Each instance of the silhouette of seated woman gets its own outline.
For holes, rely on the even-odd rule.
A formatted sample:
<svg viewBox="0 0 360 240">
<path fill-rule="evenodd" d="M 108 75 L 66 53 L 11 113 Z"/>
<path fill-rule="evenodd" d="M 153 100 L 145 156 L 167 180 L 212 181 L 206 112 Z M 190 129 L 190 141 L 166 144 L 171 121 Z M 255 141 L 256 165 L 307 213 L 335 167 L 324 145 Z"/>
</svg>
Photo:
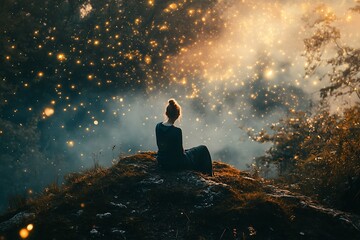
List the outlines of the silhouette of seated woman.
<svg viewBox="0 0 360 240">
<path fill-rule="evenodd" d="M 168 119 L 166 122 L 161 122 L 156 125 L 156 138 L 158 149 L 157 156 L 157 160 L 162 169 L 167 170 L 194 170 L 212 176 L 213 174 L 211 157 L 208 148 L 203 145 L 185 150 L 183 149 L 182 134 L 182 130 L 179 128 L 174 126 L 175 121 L 181 116 L 181 107 L 174 99 L 170 99 L 166 108 L 166 115 Z"/>
</svg>

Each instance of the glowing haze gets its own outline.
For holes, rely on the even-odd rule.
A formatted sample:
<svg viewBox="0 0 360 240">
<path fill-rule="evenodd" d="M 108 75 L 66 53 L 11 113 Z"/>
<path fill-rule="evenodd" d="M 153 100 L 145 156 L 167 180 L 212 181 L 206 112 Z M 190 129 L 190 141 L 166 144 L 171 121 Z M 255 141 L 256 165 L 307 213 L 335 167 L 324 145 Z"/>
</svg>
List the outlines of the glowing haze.
<svg viewBox="0 0 360 240">
<path fill-rule="evenodd" d="M 110 159 L 119 153 L 128 154 L 138 151 L 156 150 L 154 131 L 155 123 L 164 120 L 163 113 L 168 98 L 175 97 L 183 107 L 183 119 L 177 124 L 183 129 L 185 149 L 200 144 L 207 144 L 215 159 L 229 162 L 240 168 L 245 168 L 255 156 L 262 155 L 268 146 L 258 145 L 247 138 L 244 129 L 262 130 L 286 115 L 290 109 L 309 109 L 312 100 L 318 96 L 318 91 L 322 84 L 316 77 L 308 78 L 304 72 L 305 61 L 303 57 L 303 39 L 310 36 L 308 24 L 315 21 L 319 16 L 336 14 L 339 18 L 336 23 L 342 30 L 343 36 L 342 41 L 356 46 L 359 34 L 356 30 L 359 22 L 359 17 L 347 10 L 354 5 L 354 1 L 234 1 L 230 4 L 226 1 L 219 1 L 213 9 L 205 13 L 194 9 L 189 9 L 188 14 L 193 16 L 195 20 L 211 25 L 219 22 L 211 18 L 213 12 L 220 12 L 221 24 L 219 34 L 210 38 L 202 37 L 200 31 L 198 39 L 195 43 L 180 50 L 178 55 L 168 56 L 161 76 L 148 76 L 147 95 L 140 91 L 136 94 L 116 96 L 105 104 L 101 115 L 93 121 L 93 126 L 87 128 L 71 129 L 71 133 L 65 130 L 57 132 L 60 137 L 67 136 L 66 142 L 70 152 L 74 153 L 74 161 L 79 158 L 83 167 L 93 163 L 92 158 L 97 158 L 105 164 L 110 163 Z M 171 79 L 167 85 L 160 84 L 155 77 Z M 168 7 L 166 11 L 177 11 L 180 4 L 175 4 Z M 66 115 L 59 115 L 60 122 L 68 121 Z M 148 57 L 144 61 L 149 65 L 152 60 Z M 83 131 L 93 133 L 84 137 Z M 89 5 L 87 14 L 91 14 Z"/>
<path fill-rule="evenodd" d="M 91 166 L 97 161 L 108 166 L 120 154 L 132 154 L 138 151 L 157 151 L 154 133 L 155 124 L 164 120 L 164 109 L 169 98 L 175 98 L 183 107 L 183 118 L 176 124 L 183 129 L 185 149 L 202 144 L 209 146 L 213 159 L 228 162 L 244 170 L 254 157 L 263 155 L 268 146 L 252 142 L 247 135 L 246 131 L 266 129 L 293 110 L 310 110 L 313 101 L 318 98 L 320 89 L 325 83 L 318 80 L 318 76 L 305 76 L 304 39 L 312 35 L 311 25 L 321 18 L 334 20 L 333 24 L 341 30 L 340 44 L 360 47 L 359 34 L 360 14 L 348 10 L 356 5 L 356 1 L 323 1 L 207 0 L 202 1 L 188 0 L 166 1 L 154 0 L 133 2 L 117 0 L 113 1 L 88 1 L 82 2 L 64 1 L 55 7 L 48 0 L 40 7 L 7 0 L 6 6 L 13 14 L 4 20 L 7 24 L 2 28 L 5 40 L 0 40 L 5 45 L 0 66 L 0 74 L 5 73 L 0 84 L 1 107 L 0 137 L 5 136 L 16 143 L 9 146 L 2 140 L 3 149 L 10 149 L 4 156 L 9 162 L 19 164 L 6 173 L 12 173 L 9 182 L 22 175 L 24 183 L 19 183 L 15 191 L 30 190 L 40 181 L 32 178 L 43 172 L 48 175 L 47 182 L 54 179 L 54 173 L 40 170 L 41 166 L 51 165 L 59 175 Z M 18 142 L 29 136 L 32 145 L 27 148 L 18 146 Z M 64 19 L 50 16 L 49 11 L 64 15 Z M 324 54 L 324 58 L 334 56 L 331 48 Z M 5 198 L 4 192 L 0 197 L 0 207 Z M 7 187 L 12 185 L 4 182 L 2 186 Z M 18 167 L 20 174 L 14 173 Z M 322 73 L 329 69 L 323 68 Z"/>
</svg>

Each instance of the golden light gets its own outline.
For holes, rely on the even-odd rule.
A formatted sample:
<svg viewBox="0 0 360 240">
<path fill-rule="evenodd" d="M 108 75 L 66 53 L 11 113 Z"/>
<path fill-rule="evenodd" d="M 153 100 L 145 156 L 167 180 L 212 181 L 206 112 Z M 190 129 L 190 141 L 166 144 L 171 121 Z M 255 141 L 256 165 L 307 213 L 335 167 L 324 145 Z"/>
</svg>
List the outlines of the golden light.
<svg viewBox="0 0 360 240">
<path fill-rule="evenodd" d="M 173 10 L 176 10 L 177 8 L 177 4 L 175 3 L 173 3 L 169 5 L 169 8 Z"/>
<path fill-rule="evenodd" d="M 20 230 L 19 233 L 19 234 L 22 239 L 26 239 L 29 235 L 29 231 L 26 229 L 24 228 Z"/>
<path fill-rule="evenodd" d="M 94 43 L 94 45 L 99 45 L 100 43 L 100 41 L 99 40 L 95 40 Z"/>
<path fill-rule="evenodd" d="M 57 59 L 60 61 L 62 61 L 66 60 L 65 54 L 61 53 L 60 52 L 57 56 Z"/>
<path fill-rule="evenodd" d="M 151 57 L 149 56 L 145 56 L 145 62 L 146 64 L 150 64 L 151 62 Z"/>
<path fill-rule="evenodd" d="M 32 231 L 34 227 L 33 224 L 28 224 L 27 226 L 27 230 L 30 231 Z"/>
<path fill-rule="evenodd" d="M 80 205 L 81 208 L 84 208 L 85 206 L 84 202 L 83 204 L 82 202 Z"/>
<path fill-rule="evenodd" d="M 44 113 L 43 114 L 47 117 L 49 117 L 53 115 L 54 114 L 54 110 L 55 109 L 51 108 L 48 107 L 44 109 Z"/>
<path fill-rule="evenodd" d="M 38 77 L 43 77 L 44 75 L 44 73 L 42 72 L 38 72 L 37 76 L 38 74 Z"/>
<path fill-rule="evenodd" d="M 141 19 L 137 18 L 135 20 L 135 24 L 138 25 L 141 23 Z"/>
<path fill-rule="evenodd" d="M 74 141 L 71 140 L 66 142 L 69 148 L 70 146 L 71 148 L 74 147 L 75 144 Z"/>
<path fill-rule="evenodd" d="M 6 60 L 10 60 L 10 56 L 6 56 Z"/>
<path fill-rule="evenodd" d="M 264 75 L 266 79 L 272 79 L 274 76 L 274 71 L 272 69 L 268 69 L 266 70 Z"/>
<path fill-rule="evenodd" d="M 88 75 L 88 80 L 92 80 L 93 79 L 93 75 Z"/>
<path fill-rule="evenodd" d="M 81 64 L 81 61 L 79 60 L 76 61 L 77 64 Z"/>
<path fill-rule="evenodd" d="M 148 3 L 148 5 L 153 6 L 154 6 L 154 0 L 149 0 Z"/>
<path fill-rule="evenodd" d="M 162 31 L 168 30 L 168 26 L 164 24 L 165 25 L 160 26 L 159 30 Z"/>
</svg>

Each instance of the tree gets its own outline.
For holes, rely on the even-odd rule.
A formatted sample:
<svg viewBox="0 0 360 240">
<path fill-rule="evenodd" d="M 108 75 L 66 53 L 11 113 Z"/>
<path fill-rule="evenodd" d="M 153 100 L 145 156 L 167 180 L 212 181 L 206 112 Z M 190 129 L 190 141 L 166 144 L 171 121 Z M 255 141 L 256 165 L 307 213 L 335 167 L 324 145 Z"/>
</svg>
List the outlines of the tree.
<svg viewBox="0 0 360 240">
<path fill-rule="evenodd" d="M 331 96 L 337 97 L 343 95 L 349 95 L 356 94 L 359 99 L 360 97 L 360 49 L 348 45 L 342 41 L 340 29 L 335 26 L 338 18 L 335 14 L 325 9 L 327 8 L 323 5 L 316 8 L 311 16 L 317 16 L 314 18 L 307 18 L 306 20 L 309 30 L 313 34 L 308 38 L 304 39 L 305 49 L 305 56 L 307 61 L 306 68 L 306 73 L 310 76 L 316 74 L 320 74 L 320 80 L 328 80 L 329 84 L 321 89 L 321 97 L 324 98 Z M 358 1 L 358 5 L 350 9 L 352 13 L 356 14 L 360 13 L 360 4 Z M 325 73 L 321 73 L 321 69 L 325 71 Z M 331 56 L 325 54 L 330 52 Z"/>
<path fill-rule="evenodd" d="M 342 112 L 330 113 L 329 106 L 331 97 L 338 97 L 342 95 L 360 97 L 360 49 L 349 46 L 342 42 L 341 31 L 335 24 L 338 18 L 323 5 L 316 8 L 313 13 L 306 20 L 311 36 L 305 39 L 306 74 L 310 76 L 319 75 L 321 80 L 329 81 L 320 91 L 321 105 L 311 113 L 292 111 L 287 117 L 272 127 L 272 134 L 264 131 L 257 134 L 248 133 L 254 140 L 260 142 L 272 142 L 273 146 L 267 151 L 266 155 L 256 159 L 257 168 L 265 167 L 275 163 L 278 167 L 280 176 L 287 186 L 295 186 L 303 193 L 314 196 L 328 204 L 349 210 L 360 212 L 360 109 L 359 102 L 349 106 Z M 357 6 L 349 10 L 354 13 L 360 13 L 360 6 L 359 1 Z"/>
</svg>

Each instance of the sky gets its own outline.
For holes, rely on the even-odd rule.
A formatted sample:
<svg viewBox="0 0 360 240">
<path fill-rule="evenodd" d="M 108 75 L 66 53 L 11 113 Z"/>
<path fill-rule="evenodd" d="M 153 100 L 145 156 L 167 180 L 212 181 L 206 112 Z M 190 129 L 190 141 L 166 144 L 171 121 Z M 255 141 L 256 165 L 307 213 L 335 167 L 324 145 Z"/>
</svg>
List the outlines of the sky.
<svg viewBox="0 0 360 240">
<path fill-rule="evenodd" d="M 33 119 L 40 139 L 35 145 L 60 176 L 68 172 L 89 168 L 96 163 L 109 167 L 118 157 L 142 151 L 156 151 L 155 124 L 165 120 L 164 113 L 168 98 L 175 98 L 182 107 L 182 119 L 175 124 L 183 129 L 183 147 L 188 148 L 203 144 L 207 145 L 214 160 L 227 162 L 240 169 L 248 169 L 254 157 L 263 156 L 270 145 L 255 143 L 246 135 L 249 130 L 258 131 L 266 129 L 293 110 L 310 111 L 314 103 L 319 99 L 319 90 L 326 82 L 319 81 L 319 76 L 328 69 L 321 69 L 318 74 L 307 76 L 305 72 L 304 39 L 310 37 L 313 32 L 310 26 L 320 18 L 337 18 L 332 23 L 342 31 L 341 42 L 358 48 L 360 15 L 348 10 L 356 5 L 356 1 L 269 1 L 241 0 L 195 1 L 187 0 L 158 2 L 154 0 L 142 1 L 134 5 L 121 1 L 101 1 L 89 0 L 72 5 L 67 1 L 53 5 L 41 4 L 37 7 L 25 1 L 16 1 L 7 9 L 9 18 L 25 18 L 24 22 L 13 22 L 1 29 L 6 37 L 2 46 L 2 92 L 1 118 L 22 129 L 28 127 Z M 7 133 L 6 124 L 0 128 L 0 138 Z M 22 39 L 20 30 L 15 30 L 22 25 L 27 36 Z M 18 188 L 27 190 L 32 187 L 25 184 Z M 332 108 L 337 109 L 343 106 L 334 102 Z M 59 156 L 59 160 L 51 161 L 52 156 Z M 330 50 L 325 56 L 334 54 Z M 25 22 L 30 25 L 25 30 Z"/>
<path fill-rule="evenodd" d="M 165 70 L 162 74 L 171 81 L 166 86 L 147 84 L 147 94 L 139 93 L 131 96 L 121 95 L 106 105 L 104 111 L 118 115 L 109 123 L 107 117 L 99 116 L 90 128 L 100 141 L 95 141 L 91 138 L 83 139 L 81 128 L 66 134 L 74 144 L 69 150 L 81 156 L 80 160 L 86 162 L 95 149 L 104 154 L 129 154 L 138 151 L 156 150 L 154 128 L 157 122 L 165 120 L 164 111 L 168 98 L 176 98 L 182 106 L 183 114 L 181 121 L 176 124 L 184 130 L 184 147 L 189 148 L 202 144 L 208 146 L 215 160 L 228 162 L 244 170 L 254 157 L 263 155 L 268 146 L 252 142 L 244 130 L 253 129 L 258 131 L 275 123 L 292 109 L 309 110 L 312 101 L 317 99 L 322 83 L 315 78 L 306 78 L 304 69 L 305 65 L 303 39 L 310 36 L 305 24 L 305 17 L 315 22 L 311 13 L 318 6 L 323 8 L 324 14 L 335 13 L 344 19 L 339 22 L 345 36 L 355 33 L 356 25 L 353 21 L 359 21 L 346 10 L 355 4 L 351 1 L 308 2 L 304 1 L 235 1 L 225 7 L 226 1 L 220 1 L 213 7 L 213 11 L 219 12 L 223 22 L 218 36 L 209 38 L 200 38 L 191 45 L 183 48 L 176 54 L 165 60 Z M 201 13 L 197 16 L 197 11 L 190 9 L 188 14 L 193 14 L 195 19 L 212 23 L 208 13 Z M 107 156 L 102 160 L 109 161 Z M 171 10 L 176 11 L 178 6 Z"/>
</svg>

